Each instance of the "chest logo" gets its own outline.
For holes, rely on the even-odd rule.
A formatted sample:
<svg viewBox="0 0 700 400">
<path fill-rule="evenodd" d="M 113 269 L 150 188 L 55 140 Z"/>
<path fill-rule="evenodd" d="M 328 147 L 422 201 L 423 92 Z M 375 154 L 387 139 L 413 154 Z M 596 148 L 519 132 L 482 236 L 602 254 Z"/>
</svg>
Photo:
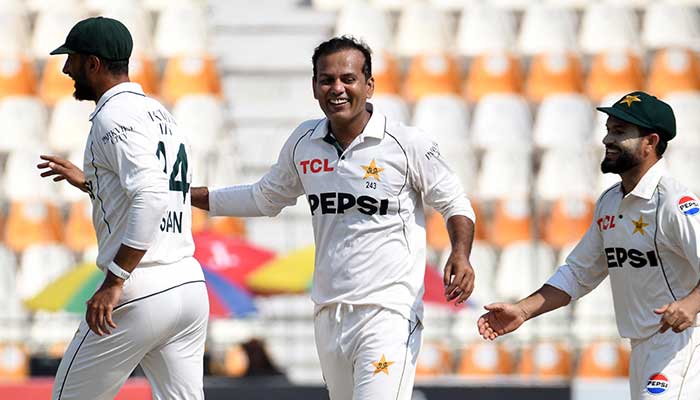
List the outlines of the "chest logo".
<svg viewBox="0 0 700 400">
<path fill-rule="evenodd" d="M 645 233 L 644 228 L 648 226 L 649 224 L 643 221 L 643 217 L 640 213 L 639 220 L 635 221 L 634 219 L 632 222 L 633 223 L 635 227 L 633 231 L 633 235 L 634 234 L 638 232 L 642 235 L 646 234 Z"/>
<path fill-rule="evenodd" d="M 700 210 L 700 206 L 699 206 L 697 201 L 692 197 L 688 196 L 684 196 L 678 201 L 678 206 L 681 212 L 688 216 L 697 214 Z"/>
<path fill-rule="evenodd" d="M 324 172 L 330 172 L 335 171 L 333 167 L 329 165 L 329 159 L 312 159 L 310 160 L 304 160 L 300 161 L 299 165 L 301 166 L 303 175 L 309 173 L 314 174 Z"/>
<path fill-rule="evenodd" d="M 369 165 L 365 166 L 366 165 L 361 165 L 365 172 L 363 179 L 366 179 L 370 177 L 375 179 L 380 182 L 380 178 L 379 174 L 385 169 L 377 166 L 375 160 L 373 159 L 370 163 Z"/>
<path fill-rule="evenodd" d="M 391 361 L 387 361 L 384 354 L 382 354 L 380 361 L 376 362 L 372 362 L 372 364 L 375 368 L 373 375 L 375 375 L 381 372 L 385 373 L 385 374 L 389 375 L 389 366 L 390 366 L 395 362 Z"/>
<path fill-rule="evenodd" d="M 615 222 L 615 216 L 613 215 L 604 215 L 606 216 L 600 218 L 596 221 L 599 228 L 599 230 L 604 231 L 609 229 L 613 229 L 616 227 Z"/>
</svg>

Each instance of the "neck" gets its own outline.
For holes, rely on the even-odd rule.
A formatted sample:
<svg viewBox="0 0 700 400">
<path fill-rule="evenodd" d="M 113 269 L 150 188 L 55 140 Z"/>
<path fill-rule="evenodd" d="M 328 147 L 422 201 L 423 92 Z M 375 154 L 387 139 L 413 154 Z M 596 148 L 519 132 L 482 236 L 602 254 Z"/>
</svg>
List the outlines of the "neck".
<svg viewBox="0 0 700 400">
<path fill-rule="evenodd" d="M 647 162 L 643 162 L 636 166 L 620 174 L 621 179 L 622 183 L 623 194 L 626 195 L 632 191 L 637 185 L 641 179 L 655 163 L 659 161 L 658 159 L 654 159 Z"/>
<path fill-rule="evenodd" d="M 365 110 L 355 118 L 346 124 L 342 124 L 329 120 L 331 130 L 336 139 L 343 148 L 347 147 L 354 139 L 362 133 L 372 114 Z"/>
<path fill-rule="evenodd" d="M 117 76 L 107 76 L 100 82 L 96 86 L 96 98 L 95 103 L 99 102 L 105 92 L 106 92 L 115 86 L 122 83 L 130 82 L 128 75 L 119 75 Z"/>
</svg>

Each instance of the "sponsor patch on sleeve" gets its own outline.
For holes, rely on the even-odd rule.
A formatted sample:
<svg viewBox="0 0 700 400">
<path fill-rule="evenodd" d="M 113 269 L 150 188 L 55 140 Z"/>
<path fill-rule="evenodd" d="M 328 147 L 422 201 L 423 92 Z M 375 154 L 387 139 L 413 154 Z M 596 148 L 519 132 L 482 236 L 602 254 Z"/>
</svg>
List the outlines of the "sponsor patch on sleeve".
<svg viewBox="0 0 700 400">
<path fill-rule="evenodd" d="M 684 214 L 688 216 L 698 214 L 700 211 L 700 206 L 698 202 L 694 197 L 688 196 L 684 196 L 679 199 L 678 206 L 679 210 Z"/>
</svg>

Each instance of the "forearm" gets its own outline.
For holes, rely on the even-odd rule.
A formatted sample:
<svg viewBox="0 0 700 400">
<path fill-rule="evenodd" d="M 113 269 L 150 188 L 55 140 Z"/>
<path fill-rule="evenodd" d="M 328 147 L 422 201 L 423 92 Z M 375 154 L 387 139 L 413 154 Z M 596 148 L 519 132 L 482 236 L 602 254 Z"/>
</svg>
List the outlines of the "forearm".
<svg viewBox="0 0 700 400">
<path fill-rule="evenodd" d="M 454 252 L 462 253 L 468 257 L 470 256 L 474 235 L 474 222 L 465 216 L 461 215 L 454 215 L 448 219 L 446 225 L 453 253 Z"/>
<path fill-rule="evenodd" d="M 253 193 L 255 189 L 255 185 L 236 185 L 210 191 L 208 198 L 210 215 L 215 216 L 252 217 L 266 216 L 257 206 L 255 197 Z"/>
<path fill-rule="evenodd" d="M 700 310 L 700 281 L 690 292 L 687 296 L 685 296 L 682 300 L 690 305 L 697 315 Z"/>
<path fill-rule="evenodd" d="M 122 244 L 118 250 L 113 260 L 120 268 L 129 273 L 133 271 L 140 262 L 147 250 L 136 249 L 123 244 Z M 125 281 L 112 273 L 108 272 L 105 279 L 105 283 L 110 284 L 121 284 Z"/>
<path fill-rule="evenodd" d="M 571 298 L 567 293 L 548 284 L 544 284 L 541 288 L 536 291 L 529 296 L 519 301 L 517 304 L 522 310 L 526 320 L 531 319 L 537 316 L 567 305 L 571 302 Z"/>
<path fill-rule="evenodd" d="M 191 203 L 194 207 L 208 211 L 210 210 L 209 203 L 209 192 L 208 187 L 195 187 L 190 190 L 191 199 Z"/>
</svg>

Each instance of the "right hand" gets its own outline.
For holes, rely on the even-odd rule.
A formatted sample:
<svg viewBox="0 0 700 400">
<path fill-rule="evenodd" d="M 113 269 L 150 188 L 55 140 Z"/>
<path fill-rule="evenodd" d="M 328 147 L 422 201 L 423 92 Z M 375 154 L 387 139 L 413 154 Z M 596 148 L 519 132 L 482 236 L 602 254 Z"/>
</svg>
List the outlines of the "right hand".
<svg viewBox="0 0 700 400">
<path fill-rule="evenodd" d="M 527 320 L 527 316 L 523 309 L 518 305 L 506 303 L 492 303 L 483 307 L 489 312 L 482 315 L 477 322 L 479 333 L 485 340 L 493 340 L 517 329 Z"/>
<path fill-rule="evenodd" d="M 52 179 L 56 182 L 64 180 L 68 181 L 72 185 L 85 192 L 88 191 L 83 171 L 66 159 L 57 156 L 49 155 L 41 155 L 40 158 L 46 161 L 37 165 L 37 168 L 42 169 L 49 169 L 42 172 L 39 176 L 43 177 L 56 176 Z"/>
</svg>

